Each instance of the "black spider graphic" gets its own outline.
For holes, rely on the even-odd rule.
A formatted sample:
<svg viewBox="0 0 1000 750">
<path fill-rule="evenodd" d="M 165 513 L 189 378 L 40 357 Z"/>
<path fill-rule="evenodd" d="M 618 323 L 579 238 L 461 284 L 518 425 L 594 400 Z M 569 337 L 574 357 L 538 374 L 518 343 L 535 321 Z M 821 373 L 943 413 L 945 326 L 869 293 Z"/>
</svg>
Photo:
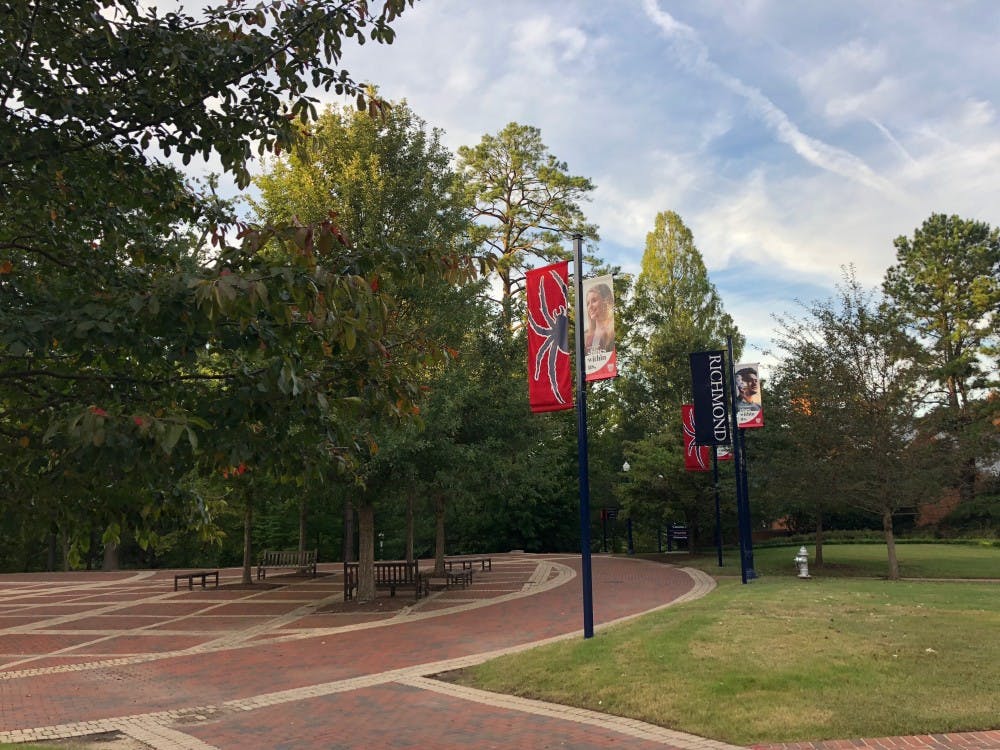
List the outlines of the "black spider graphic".
<svg viewBox="0 0 1000 750">
<path fill-rule="evenodd" d="M 686 449 L 687 455 L 694 458 L 700 468 L 707 469 L 708 467 L 705 460 L 705 456 L 701 449 L 695 442 L 695 427 L 693 421 L 693 411 L 690 417 L 682 421 L 684 435 L 690 439 Z"/>
<path fill-rule="evenodd" d="M 529 312 L 528 322 L 532 331 L 544 339 L 538 350 L 535 359 L 534 381 L 539 381 L 541 374 L 543 359 L 546 360 L 549 381 L 554 397 L 559 404 L 567 403 L 565 397 L 560 393 L 557 380 L 556 367 L 559 353 L 569 355 L 568 344 L 567 285 L 556 271 L 549 271 L 549 274 L 559 287 L 562 293 L 562 303 L 551 311 L 546 300 L 544 283 L 538 283 L 539 308 L 545 324 L 539 324 Z"/>
</svg>

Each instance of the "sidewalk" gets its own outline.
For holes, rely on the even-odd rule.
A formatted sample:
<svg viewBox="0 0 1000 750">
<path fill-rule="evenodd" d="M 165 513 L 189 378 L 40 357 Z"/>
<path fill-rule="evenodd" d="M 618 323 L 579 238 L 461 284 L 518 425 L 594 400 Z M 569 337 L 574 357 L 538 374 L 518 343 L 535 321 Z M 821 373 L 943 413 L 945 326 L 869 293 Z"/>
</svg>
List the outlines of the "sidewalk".
<svg viewBox="0 0 1000 750">
<path fill-rule="evenodd" d="M 110 735 L 119 739 L 99 747 L 162 750 L 309 748 L 581 748 L 674 748 L 678 750 L 726 750 L 732 746 L 634 721 L 556 705 L 476 691 L 427 677 L 551 640 L 583 637 L 577 556 L 494 555 L 492 572 L 477 572 L 471 588 L 446 590 L 415 602 L 410 591 L 366 605 L 343 601 L 341 575 L 336 566 L 322 566 L 319 578 L 276 577 L 249 590 L 239 586 L 239 570 L 222 570 L 219 588 L 173 591 L 173 571 L 12 575 L 0 577 L 0 741 L 10 742 Z M 598 627 L 708 593 L 715 585 L 708 575 L 642 560 L 594 557 L 595 622 Z M 955 736 L 947 744 L 897 744 L 897 748 L 1000 748 L 1000 731 L 983 737 Z M 822 743 L 772 747 L 768 750 L 836 750 L 867 745 Z"/>
</svg>

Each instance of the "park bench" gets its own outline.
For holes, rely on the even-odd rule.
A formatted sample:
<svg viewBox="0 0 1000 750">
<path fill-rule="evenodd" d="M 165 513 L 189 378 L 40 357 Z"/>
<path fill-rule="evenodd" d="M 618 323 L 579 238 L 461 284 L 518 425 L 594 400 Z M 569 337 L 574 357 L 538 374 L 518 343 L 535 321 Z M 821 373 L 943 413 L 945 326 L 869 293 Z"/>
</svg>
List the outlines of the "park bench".
<svg viewBox="0 0 1000 750">
<path fill-rule="evenodd" d="M 444 576 L 436 576 L 431 572 L 426 572 L 421 574 L 421 580 L 422 592 L 424 596 L 428 596 L 432 587 L 441 584 L 446 588 L 451 588 L 455 586 L 460 586 L 464 589 L 472 584 L 473 571 L 470 567 L 459 570 L 447 570 Z"/>
<path fill-rule="evenodd" d="M 386 589 L 390 590 L 390 596 L 395 596 L 396 588 L 414 588 L 415 598 L 419 598 L 422 592 L 421 577 L 417 561 L 376 561 L 374 565 L 375 585 L 377 589 Z M 359 562 L 344 562 L 344 601 L 354 598 L 358 585 Z"/>
<path fill-rule="evenodd" d="M 210 577 L 214 579 L 215 588 L 218 588 L 219 582 L 219 573 L 217 569 L 213 571 L 200 571 L 183 573 L 179 573 L 174 576 L 174 590 L 177 591 L 179 582 L 186 579 L 188 582 L 189 590 L 193 589 L 193 583 L 195 579 L 200 579 L 202 588 L 206 588 L 207 580 Z"/>
<path fill-rule="evenodd" d="M 490 557 L 453 557 L 445 559 L 445 565 L 447 570 L 451 571 L 455 565 L 460 565 L 463 570 L 471 570 L 474 566 L 478 565 L 482 571 L 491 571 L 492 567 L 492 562 Z"/>
<path fill-rule="evenodd" d="M 274 550 L 263 550 L 257 569 L 257 580 L 266 578 L 267 569 L 295 568 L 304 571 L 310 570 L 314 578 L 317 574 L 317 550 L 288 550 L 284 551 Z"/>
</svg>

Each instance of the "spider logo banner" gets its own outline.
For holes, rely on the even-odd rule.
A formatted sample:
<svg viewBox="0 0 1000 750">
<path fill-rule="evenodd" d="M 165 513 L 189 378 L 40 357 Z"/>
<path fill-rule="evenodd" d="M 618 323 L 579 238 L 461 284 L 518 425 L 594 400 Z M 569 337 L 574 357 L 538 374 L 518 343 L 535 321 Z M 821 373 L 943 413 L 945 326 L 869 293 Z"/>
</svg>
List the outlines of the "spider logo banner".
<svg viewBox="0 0 1000 750">
<path fill-rule="evenodd" d="M 690 471 L 709 471 L 711 466 L 712 447 L 697 445 L 696 439 L 695 406 L 691 404 L 686 404 L 681 407 L 685 470 Z M 732 460 L 732 453 L 729 446 L 717 446 L 717 457 L 719 461 Z"/>
<path fill-rule="evenodd" d="M 568 260 L 527 272 L 527 333 L 529 404 L 532 412 L 547 412 L 573 408 L 571 367 L 568 340 Z"/>
</svg>

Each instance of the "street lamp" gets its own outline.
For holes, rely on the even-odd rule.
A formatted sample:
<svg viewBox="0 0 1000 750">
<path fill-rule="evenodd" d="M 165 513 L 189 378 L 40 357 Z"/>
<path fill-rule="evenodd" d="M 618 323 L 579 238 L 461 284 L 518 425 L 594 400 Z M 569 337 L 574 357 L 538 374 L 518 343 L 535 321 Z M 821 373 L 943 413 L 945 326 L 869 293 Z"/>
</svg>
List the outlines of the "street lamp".
<svg viewBox="0 0 1000 750">
<path fill-rule="evenodd" d="M 378 532 L 379 546 L 379 558 L 382 559 L 384 558 L 384 532 Z"/>
<path fill-rule="evenodd" d="M 625 551 L 631 555 L 635 555 L 635 548 L 632 544 L 632 517 L 630 514 L 626 523 L 626 527 L 628 530 L 628 547 Z M 627 475 L 628 470 L 632 468 L 627 461 L 622 464 L 622 469 Z"/>
</svg>

